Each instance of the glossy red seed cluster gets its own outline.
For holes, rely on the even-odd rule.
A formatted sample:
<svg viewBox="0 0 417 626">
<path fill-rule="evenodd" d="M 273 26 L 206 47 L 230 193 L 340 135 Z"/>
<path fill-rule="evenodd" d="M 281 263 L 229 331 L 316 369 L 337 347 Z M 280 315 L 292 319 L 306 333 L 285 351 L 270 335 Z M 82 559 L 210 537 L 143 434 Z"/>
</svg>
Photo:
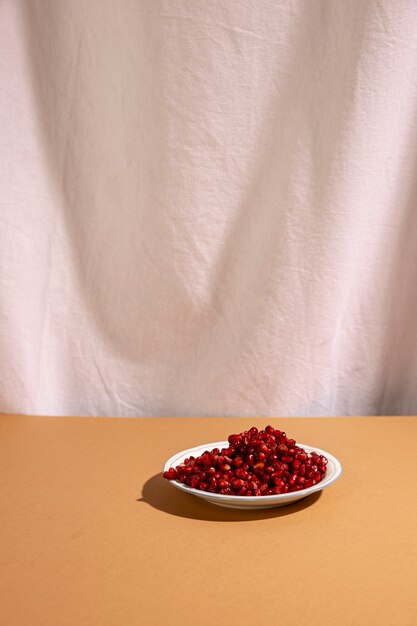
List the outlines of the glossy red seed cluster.
<svg viewBox="0 0 417 626">
<path fill-rule="evenodd" d="M 285 433 L 269 425 L 259 432 L 256 426 L 239 434 L 233 434 L 228 437 L 229 448 L 217 449 L 205 452 L 196 458 L 192 456 L 179 465 L 164 472 L 164 478 L 178 481 L 196 489 L 218 494 L 242 496 L 260 496 L 281 494 L 298 491 L 313 486 L 321 481 L 326 471 L 327 458 L 314 452 L 308 453 L 302 448 L 296 445 L 296 441 L 287 437 Z"/>
</svg>

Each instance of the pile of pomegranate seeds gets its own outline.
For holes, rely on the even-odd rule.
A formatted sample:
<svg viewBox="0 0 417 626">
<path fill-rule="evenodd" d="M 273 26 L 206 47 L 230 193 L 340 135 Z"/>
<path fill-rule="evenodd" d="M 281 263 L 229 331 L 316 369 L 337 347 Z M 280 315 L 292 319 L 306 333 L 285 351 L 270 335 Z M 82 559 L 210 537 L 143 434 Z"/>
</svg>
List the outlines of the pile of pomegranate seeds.
<svg viewBox="0 0 417 626">
<path fill-rule="evenodd" d="M 326 472 L 327 458 L 315 452 L 308 453 L 296 444 L 296 440 L 287 438 L 286 434 L 269 425 L 259 432 L 256 426 L 239 434 L 233 434 L 228 437 L 229 448 L 217 449 L 205 452 L 196 458 L 192 456 L 179 465 L 164 472 L 163 477 L 169 480 L 176 480 L 198 490 L 227 495 L 246 496 L 259 496 L 283 494 L 302 490 L 319 483 Z"/>
</svg>

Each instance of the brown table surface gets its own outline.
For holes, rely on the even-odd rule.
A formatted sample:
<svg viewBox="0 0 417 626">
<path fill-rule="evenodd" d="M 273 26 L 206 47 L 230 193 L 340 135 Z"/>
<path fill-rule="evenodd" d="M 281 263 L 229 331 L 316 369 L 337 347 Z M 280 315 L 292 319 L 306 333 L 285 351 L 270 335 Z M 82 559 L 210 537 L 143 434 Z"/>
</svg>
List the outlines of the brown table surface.
<svg viewBox="0 0 417 626">
<path fill-rule="evenodd" d="M 0 416 L 0 625 L 5 626 L 162 626 L 280 624 L 284 626 L 299 625 L 417 626 L 417 471 L 416 467 L 417 417 L 252 419 L 228 418 L 153 418 L 125 419 Z M 326 490 L 291 506 L 260 512 L 244 512 L 220 508 L 176 490 L 160 477 L 164 460 L 183 448 L 223 439 L 252 425 L 263 427 L 268 422 L 301 442 L 328 450 L 341 460 L 344 472 L 340 480 Z"/>
</svg>

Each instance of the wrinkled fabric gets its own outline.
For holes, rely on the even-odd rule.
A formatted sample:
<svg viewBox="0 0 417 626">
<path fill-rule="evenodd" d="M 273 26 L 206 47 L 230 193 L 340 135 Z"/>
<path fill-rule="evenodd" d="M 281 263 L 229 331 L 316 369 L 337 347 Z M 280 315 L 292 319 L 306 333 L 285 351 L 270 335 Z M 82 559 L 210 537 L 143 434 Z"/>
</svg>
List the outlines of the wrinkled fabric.
<svg viewBox="0 0 417 626">
<path fill-rule="evenodd" d="M 417 414 L 417 178 L 417 4 L 412 0 L 281 0 L 82 0 L 2 0 L 0 7 L 0 364 L 0 410 L 6 412 L 117 416 L 170 415 L 315 415 Z"/>
</svg>

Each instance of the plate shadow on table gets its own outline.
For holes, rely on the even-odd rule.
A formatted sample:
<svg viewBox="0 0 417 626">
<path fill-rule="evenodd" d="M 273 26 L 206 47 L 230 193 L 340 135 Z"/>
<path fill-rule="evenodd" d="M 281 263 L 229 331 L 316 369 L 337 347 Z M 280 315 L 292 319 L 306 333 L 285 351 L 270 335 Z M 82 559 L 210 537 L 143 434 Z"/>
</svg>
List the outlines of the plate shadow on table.
<svg viewBox="0 0 417 626">
<path fill-rule="evenodd" d="M 271 509 L 249 511 L 223 508 L 209 503 L 192 495 L 184 493 L 170 486 L 167 480 L 162 477 L 162 472 L 148 479 L 142 488 L 142 497 L 137 500 L 140 504 L 147 504 L 165 513 L 181 517 L 199 520 L 219 522 L 234 522 L 276 518 L 301 512 L 315 503 L 321 496 L 321 492 L 317 492 L 292 504 Z"/>
</svg>

